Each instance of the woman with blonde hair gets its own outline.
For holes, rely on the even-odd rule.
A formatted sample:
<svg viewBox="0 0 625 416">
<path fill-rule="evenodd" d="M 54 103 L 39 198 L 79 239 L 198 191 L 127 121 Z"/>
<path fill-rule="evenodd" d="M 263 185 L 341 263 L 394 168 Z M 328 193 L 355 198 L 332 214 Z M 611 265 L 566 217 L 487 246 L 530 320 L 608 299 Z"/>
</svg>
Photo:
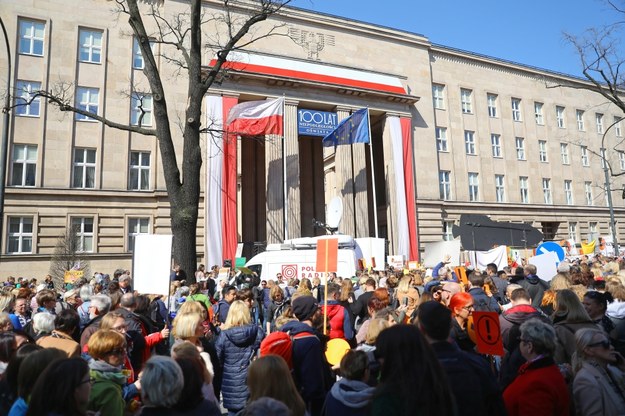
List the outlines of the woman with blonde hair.
<svg viewBox="0 0 625 416">
<path fill-rule="evenodd" d="M 576 374 L 573 383 L 573 396 L 577 414 L 582 416 L 595 415 L 613 415 L 622 414 L 625 407 L 625 360 L 621 354 L 615 351 L 606 335 L 601 329 L 581 329 L 575 334 L 576 348 L 576 354 L 574 358 L 574 365 Z"/>
<path fill-rule="evenodd" d="M 555 311 L 552 317 L 557 340 L 556 349 L 554 356 L 555 361 L 559 364 L 571 363 L 573 353 L 575 352 L 575 333 L 582 328 L 599 328 L 592 320 L 584 308 L 579 298 L 576 293 L 569 289 L 566 289 L 556 292 Z"/>
<path fill-rule="evenodd" d="M 252 403 L 262 397 L 269 397 L 277 400 L 288 406 L 292 413 L 292 416 L 304 416 L 306 412 L 305 404 L 296 387 L 286 361 L 281 356 L 275 355 L 268 355 L 259 358 L 252 363 L 248 369 L 247 384 L 250 395 L 248 403 Z"/>
<path fill-rule="evenodd" d="M 417 289 L 412 286 L 412 276 L 406 275 L 400 280 L 395 292 L 398 307 L 405 307 L 406 316 L 408 317 L 412 316 L 418 305 L 420 295 Z"/>
<path fill-rule="evenodd" d="M 227 317 L 216 340 L 215 346 L 219 362 L 223 371 L 222 387 L 223 405 L 232 415 L 244 408 L 248 398 L 248 391 L 245 384 L 248 366 L 256 355 L 264 335 L 263 329 L 252 323 L 249 309 L 245 303 L 237 300 L 230 305 Z"/>
</svg>

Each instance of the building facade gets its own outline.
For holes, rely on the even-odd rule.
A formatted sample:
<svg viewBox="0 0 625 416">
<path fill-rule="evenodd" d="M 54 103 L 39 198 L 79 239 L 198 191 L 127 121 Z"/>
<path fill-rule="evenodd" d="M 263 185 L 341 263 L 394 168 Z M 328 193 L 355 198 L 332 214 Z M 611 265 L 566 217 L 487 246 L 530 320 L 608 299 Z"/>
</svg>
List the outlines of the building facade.
<svg viewBox="0 0 625 416">
<path fill-rule="evenodd" d="M 289 7 L 258 26 L 260 30 L 274 30 L 282 35 L 262 38 L 232 56 L 233 70 L 209 91 L 206 104 L 207 125 L 214 121 L 211 103 L 227 99 L 241 102 L 285 96 L 285 137 L 239 138 L 236 151 L 237 237 L 248 257 L 263 244 L 323 233 L 311 220 L 324 221 L 326 206 L 335 195 L 342 199 L 344 214 L 339 231 L 359 237 L 378 236 L 388 239 L 388 252 L 414 258 L 425 243 L 451 238 L 451 227 L 462 213 L 483 213 L 497 220 L 532 223 L 550 239 L 585 239 L 590 235 L 609 235 L 609 220 L 600 147 L 604 132 L 609 144 L 623 139 L 621 123 L 607 129 L 623 115 L 599 95 L 579 88 L 550 88 L 561 82 L 584 87 L 584 80 L 430 43 L 425 36 Z M 74 13 L 67 14 L 68 2 L 7 0 L 0 5 L 0 14 L 8 30 L 11 49 L 11 91 L 15 104 L 29 104 L 13 108 L 10 115 L 8 160 L 0 262 L 0 275 L 40 276 L 46 273 L 60 235 L 71 229 L 93 271 L 109 272 L 118 267 L 130 268 L 135 235 L 143 233 L 170 233 L 169 206 L 156 138 L 107 127 L 86 117 L 61 112 L 43 99 L 30 100 L 29 92 L 45 88 L 64 96 L 77 106 L 122 124 L 154 127 L 141 54 L 125 20 L 111 10 L 113 3 L 101 0 L 71 1 Z M 298 109 L 333 112 L 339 121 L 363 106 L 370 108 L 371 144 L 322 148 L 320 137 L 298 134 Z M 223 138 L 207 136 L 203 144 L 205 182 L 198 225 L 198 262 L 212 264 L 221 261 L 209 253 L 216 240 L 211 219 L 220 214 L 210 194 L 214 156 L 210 147 Z M 170 104 L 170 120 L 179 120 L 186 103 L 186 82 L 168 57 L 167 45 L 153 45 Z M 606 158 L 617 172 L 625 170 L 625 154 L 607 145 Z M 184 10 L 187 2 L 167 0 L 158 3 L 160 13 L 170 17 Z M 620 184 L 615 182 L 613 196 L 617 219 L 625 213 Z M 219 2 L 206 1 L 206 13 L 220 13 Z M 8 68 L 7 53 L 0 53 L 0 68 Z M 209 65 L 212 52 L 208 51 L 204 62 Z M 6 83 L 8 74 L 3 70 L 0 79 Z M 625 230 L 617 226 L 619 239 Z"/>
</svg>

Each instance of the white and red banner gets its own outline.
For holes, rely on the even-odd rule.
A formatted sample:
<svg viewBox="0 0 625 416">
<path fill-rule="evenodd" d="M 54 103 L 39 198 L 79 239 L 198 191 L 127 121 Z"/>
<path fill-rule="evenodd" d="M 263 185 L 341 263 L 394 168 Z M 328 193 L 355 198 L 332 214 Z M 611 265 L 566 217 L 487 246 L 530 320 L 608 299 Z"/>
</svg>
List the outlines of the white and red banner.
<svg viewBox="0 0 625 416">
<path fill-rule="evenodd" d="M 240 135 L 283 135 L 284 98 L 281 97 L 273 100 L 255 101 L 247 102 L 235 105 L 229 112 L 226 123 L 228 132 Z"/>
<path fill-rule="evenodd" d="M 237 102 L 236 98 L 231 97 L 209 96 L 207 102 L 207 111 L 208 125 L 213 127 L 213 133 L 207 136 L 207 181 L 205 195 L 205 239 L 206 261 L 208 265 L 222 265 L 224 259 L 230 259 L 234 262 L 237 245 L 237 228 L 236 193 L 237 143 L 236 136 L 232 134 L 222 134 L 224 119 Z"/>
<path fill-rule="evenodd" d="M 408 260 L 419 260 L 418 241 L 416 222 L 416 203 L 413 170 L 413 155 L 411 119 L 389 116 L 390 132 L 395 175 L 396 213 L 397 217 L 396 224 L 398 243 L 395 253 L 406 256 Z"/>
</svg>

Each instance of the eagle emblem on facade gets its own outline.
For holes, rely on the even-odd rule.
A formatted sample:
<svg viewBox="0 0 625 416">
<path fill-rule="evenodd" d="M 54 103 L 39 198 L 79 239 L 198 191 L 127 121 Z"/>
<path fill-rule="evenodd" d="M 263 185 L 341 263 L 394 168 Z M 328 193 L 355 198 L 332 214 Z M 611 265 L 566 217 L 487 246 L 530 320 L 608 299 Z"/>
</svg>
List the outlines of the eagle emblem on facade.
<svg viewBox="0 0 625 416">
<path fill-rule="evenodd" d="M 314 60 L 320 60 L 319 53 L 327 46 L 334 46 L 335 42 L 335 36 L 317 32 L 313 32 L 292 27 L 288 30 L 288 36 L 297 44 L 301 46 L 308 54 L 307 59 Z"/>
</svg>

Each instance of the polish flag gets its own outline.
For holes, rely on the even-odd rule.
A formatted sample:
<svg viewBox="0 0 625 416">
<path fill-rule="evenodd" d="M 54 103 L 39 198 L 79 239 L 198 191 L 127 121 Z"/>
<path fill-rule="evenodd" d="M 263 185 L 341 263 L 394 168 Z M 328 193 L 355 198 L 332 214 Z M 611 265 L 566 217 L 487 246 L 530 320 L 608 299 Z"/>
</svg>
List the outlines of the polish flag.
<svg viewBox="0 0 625 416">
<path fill-rule="evenodd" d="M 230 111 L 226 123 L 228 132 L 240 135 L 250 135 L 254 136 L 261 135 L 283 135 L 284 96 L 273 100 L 251 101 L 235 105 Z"/>
</svg>

